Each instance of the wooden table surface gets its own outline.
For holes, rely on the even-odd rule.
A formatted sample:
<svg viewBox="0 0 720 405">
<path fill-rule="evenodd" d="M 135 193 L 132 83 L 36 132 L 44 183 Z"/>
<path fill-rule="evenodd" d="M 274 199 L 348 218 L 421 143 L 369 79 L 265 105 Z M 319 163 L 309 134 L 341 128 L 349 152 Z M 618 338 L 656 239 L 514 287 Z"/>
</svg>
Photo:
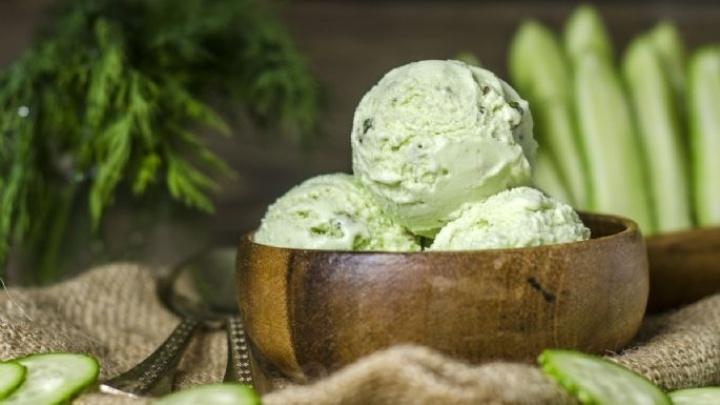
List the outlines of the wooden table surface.
<svg viewBox="0 0 720 405">
<path fill-rule="evenodd" d="M 349 136 L 354 108 L 365 91 L 391 68 L 414 60 L 434 58 L 450 58 L 462 51 L 474 52 L 486 67 L 504 76 L 507 44 L 519 22 L 527 18 L 536 18 L 558 28 L 574 7 L 573 2 L 503 1 L 291 1 L 281 14 L 327 91 L 328 108 L 323 118 L 324 140 L 309 154 L 285 142 L 258 142 L 258 134 L 249 126 L 236 127 L 236 136 L 229 140 L 209 139 L 213 146 L 241 173 L 237 181 L 225 183 L 223 192 L 218 197 L 218 214 L 210 218 L 194 219 L 190 229 L 185 221 L 170 220 L 139 236 L 143 241 L 140 257 L 163 262 L 175 256 L 179 245 L 197 245 L 197 226 L 228 240 L 236 239 L 242 231 L 254 227 L 269 202 L 303 179 L 319 173 L 350 170 L 350 153 Z M 664 18 L 676 21 L 690 46 L 720 41 L 720 2 L 643 2 L 606 2 L 600 7 L 620 51 L 628 39 Z M 42 18 L 43 12 L 53 0 L 1 0 L 0 5 L 0 66 L 6 65 L 19 55 L 29 42 L 34 28 Z M 116 210 L 109 219 L 118 235 L 132 228 L 131 213 Z M 126 247 L 119 241 L 110 248 L 120 252 Z"/>
</svg>

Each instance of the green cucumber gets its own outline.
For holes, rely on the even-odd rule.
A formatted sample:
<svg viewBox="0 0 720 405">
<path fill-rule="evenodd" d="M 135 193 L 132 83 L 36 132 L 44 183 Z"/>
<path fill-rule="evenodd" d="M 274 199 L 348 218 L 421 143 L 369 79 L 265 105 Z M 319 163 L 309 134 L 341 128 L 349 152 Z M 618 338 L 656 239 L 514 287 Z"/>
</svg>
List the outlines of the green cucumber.
<svg viewBox="0 0 720 405">
<path fill-rule="evenodd" d="M 26 371 L 25 367 L 15 362 L 7 362 L 3 363 L 0 363 L 0 400 L 6 397 L 16 390 L 25 379 Z"/>
<path fill-rule="evenodd" d="M 514 85 L 523 90 L 521 94 L 526 97 L 528 93 L 540 96 L 544 99 L 567 101 L 571 96 L 571 88 L 567 82 L 570 74 L 563 51 L 557 39 L 552 31 L 537 21 L 532 20 L 521 23 L 511 43 L 509 52 L 508 65 L 510 76 Z"/>
<path fill-rule="evenodd" d="M 658 53 L 662 61 L 667 77 L 676 99 L 679 103 L 680 111 L 685 111 L 685 100 L 685 48 L 677 28 L 672 22 L 664 21 L 657 24 L 649 33 L 649 38 L 652 42 L 654 48 Z"/>
<path fill-rule="evenodd" d="M 663 61 L 650 36 L 641 36 L 630 44 L 623 58 L 622 69 L 634 115 L 640 143 L 644 151 L 649 187 L 650 202 L 654 209 L 654 221 L 657 232 L 666 232 L 692 228 L 689 184 L 681 134 L 679 114 L 676 107 L 678 102 Z"/>
<path fill-rule="evenodd" d="M 688 69 L 688 113 L 690 128 L 691 160 L 693 165 L 693 183 L 694 199 L 696 215 L 699 225 L 704 226 L 716 225 L 720 224 L 720 182 L 717 177 L 720 172 L 720 159 L 717 154 L 720 150 L 720 47 L 708 47 L 699 50 L 691 57 Z"/>
<path fill-rule="evenodd" d="M 649 33 L 649 37 L 652 42 L 654 48 L 662 61 L 664 73 L 672 89 L 674 98 L 676 115 L 679 121 L 681 141 L 683 149 L 683 155 L 687 163 L 689 152 L 688 122 L 687 99 L 687 77 L 685 45 L 676 26 L 670 22 L 664 21 L 657 24 Z M 687 165 L 687 173 L 689 176 L 689 165 Z"/>
<path fill-rule="evenodd" d="M 222 405 L 226 404 L 231 405 L 259 405 L 261 401 L 253 389 L 246 385 L 231 383 L 226 383 L 222 384 L 213 384 L 198 386 L 174 393 L 152 402 L 155 405 Z"/>
<path fill-rule="evenodd" d="M 93 358 L 85 355 L 65 353 L 50 353 L 34 355 L 14 360 L 27 369 L 26 378 L 22 385 L 3 401 L 2 405 L 21 404 L 41 404 L 45 405 L 67 403 L 76 395 L 96 381 L 99 371 L 98 362 Z"/>
<path fill-rule="evenodd" d="M 669 394 L 673 404 L 676 405 L 715 405 L 720 404 L 720 387 L 706 387 L 704 388 L 686 389 L 674 391 Z"/>
<path fill-rule="evenodd" d="M 607 59 L 612 59 L 613 52 L 612 43 L 609 35 L 600 15 L 594 7 L 587 5 L 577 7 L 566 23 L 564 34 L 564 43 L 567 54 L 571 59 L 575 59 L 589 52 L 595 53 Z"/>
<path fill-rule="evenodd" d="M 592 191 L 592 200 L 589 205 L 591 210 L 626 216 L 636 221 L 644 233 L 654 233 L 654 224 L 648 197 L 644 162 L 624 90 L 614 65 L 612 45 L 606 29 L 597 11 L 592 6 L 579 6 L 568 21 L 564 34 L 564 44 L 572 65 L 573 75 L 573 91 L 578 129 L 581 139 L 580 144 L 584 149 Z"/>
<path fill-rule="evenodd" d="M 561 201 L 572 205 L 572 201 L 563 180 L 559 174 L 555 164 L 547 153 L 539 151 L 536 158 L 535 166 L 533 176 L 535 185 L 546 194 Z"/>
<path fill-rule="evenodd" d="M 521 94 L 529 101 L 535 124 L 535 131 L 542 150 L 546 148 L 554 160 L 558 174 L 567 187 L 567 193 L 571 196 L 567 201 L 579 208 L 586 208 L 590 198 L 590 191 L 585 160 L 579 144 L 580 140 L 573 122 L 572 105 L 572 87 L 569 82 L 570 72 L 562 49 L 555 35 L 546 27 L 536 21 L 528 21 L 521 25 L 512 41 L 508 63 L 511 80 Z"/>
<path fill-rule="evenodd" d="M 617 73 L 611 61 L 594 52 L 587 52 L 575 60 L 574 85 L 578 124 L 586 152 L 593 191 L 592 210 L 626 216 L 636 221 L 644 233 L 650 234 L 655 231 L 648 198 L 644 160 L 641 154 L 628 103 Z"/>
<path fill-rule="evenodd" d="M 562 350 L 545 350 L 537 360 L 545 374 L 551 378 L 573 395 L 583 404 L 606 405 L 672 405 L 671 400 L 661 389 L 645 378 L 619 365 L 598 357 L 572 351 Z"/>
</svg>

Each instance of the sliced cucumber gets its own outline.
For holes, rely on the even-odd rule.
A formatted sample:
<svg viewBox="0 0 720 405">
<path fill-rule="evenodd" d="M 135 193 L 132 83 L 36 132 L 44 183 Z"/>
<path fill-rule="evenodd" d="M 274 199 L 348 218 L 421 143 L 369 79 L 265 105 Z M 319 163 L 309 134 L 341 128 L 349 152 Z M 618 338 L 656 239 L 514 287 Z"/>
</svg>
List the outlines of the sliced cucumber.
<svg viewBox="0 0 720 405">
<path fill-rule="evenodd" d="M 16 390 L 25 379 L 26 371 L 25 367 L 15 362 L 8 362 L 4 363 L 0 363 L 0 400 L 6 397 Z"/>
<path fill-rule="evenodd" d="M 261 403 L 259 398 L 253 389 L 246 385 L 230 383 L 212 384 L 195 387 L 171 394 L 153 402 L 156 405 L 219 405 L 258 405 Z"/>
<path fill-rule="evenodd" d="M 21 386 L 2 402 L 3 405 L 18 404 L 55 404 L 66 403 L 85 388 L 96 381 L 99 371 L 98 362 L 93 358 L 85 355 L 65 353 L 49 353 L 34 355 L 15 360 L 27 369 L 25 381 Z"/>
<path fill-rule="evenodd" d="M 643 148 L 649 183 L 650 200 L 654 210 L 654 221 L 658 233 L 692 228 L 688 169 L 686 165 L 677 108 L 678 103 L 660 54 L 655 48 L 652 38 L 648 36 L 641 36 L 633 41 L 628 48 L 623 59 L 622 68 L 636 122 L 640 142 Z"/>
<path fill-rule="evenodd" d="M 644 171 L 644 161 L 635 131 L 627 100 L 616 71 L 611 60 L 603 57 L 595 52 L 587 52 L 575 61 L 574 82 L 578 124 L 586 152 L 593 191 L 592 210 L 626 216 L 636 221 L 644 233 L 652 234 L 654 227 L 648 197 L 646 175 Z"/>
<path fill-rule="evenodd" d="M 572 90 L 570 70 L 559 42 L 553 33 L 546 27 L 536 21 L 529 21 L 522 24 L 512 41 L 508 63 L 511 79 L 518 90 L 529 102 L 535 122 L 536 135 L 540 145 L 540 150 L 546 150 L 553 160 L 559 176 L 566 187 L 570 198 L 566 201 L 579 208 L 586 208 L 590 197 L 590 190 L 586 165 L 578 133 L 574 124 L 572 110 Z"/>
<path fill-rule="evenodd" d="M 720 387 L 704 387 L 706 388 L 686 389 L 675 391 L 670 393 L 670 397 L 674 405 L 715 405 L 720 404 Z"/>
<path fill-rule="evenodd" d="M 689 64 L 688 91 L 688 109 L 690 129 L 693 171 L 693 183 L 695 202 L 695 207 L 698 223 L 702 226 L 715 225 L 720 224 L 720 182 L 717 177 L 720 172 L 720 159 L 717 154 L 720 150 L 720 48 L 708 47 L 697 51 L 692 57 Z"/>
<path fill-rule="evenodd" d="M 584 404 L 609 405 L 672 405 L 670 399 L 661 389 L 645 378 L 627 369 L 616 364 L 598 357 L 572 351 L 560 350 L 545 350 L 540 356 L 538 360 L 543 371 L 550 377 L 576 397 Z"/>
<path fill-rule="evenodd" d="M 609 35 L 600 15 L 594 7 L 587 5 L 577 7 L 566 23 L 564 35 L 564 42 L 566 51 L 570 58 L 575 59 L 588 52 L 596 53 L 607 59 L 612 59 L 613 52 L 612 43 Z"/>
</svg>

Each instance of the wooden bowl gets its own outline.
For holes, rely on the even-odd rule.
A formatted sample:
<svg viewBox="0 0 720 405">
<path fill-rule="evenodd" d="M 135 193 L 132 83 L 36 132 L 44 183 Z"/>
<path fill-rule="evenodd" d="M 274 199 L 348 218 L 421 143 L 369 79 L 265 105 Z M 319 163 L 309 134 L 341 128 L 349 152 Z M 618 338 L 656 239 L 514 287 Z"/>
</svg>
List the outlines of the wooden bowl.
<svg viewBox="0 0 720 405">
<path fill-rule="evenodd" d="M 663 311 L 691 303 L 706 296 L 720 291 L 720 226 L 715 228 L 697 229 L 649 237 L 646 241 L 648 250 L 650 269 L 650 296 L 647 310 L 654 312 Z"/>
<path fill-rule="evenodd" d="M 623 348 L 635 334 L 644 315 L 648 294 L 648 267 L 644 241 L 633 221 L 605 215 L 584 215 L 583 220 L 592 229 L 593 238 L 587 241 L 530 248 L 449 252 L 393 253 L 305 250 L 273 247 L 254 243 L 249 235 L 238 245 L 237 282 L 240 307 L 251 343 L 261 359 L 296 381 L 323 375 L 374 351 L 397 344 L 411 343 L 424 345 L 473 363 L 499 359 L 532 362 L 544 348 L 563 347 L 598 353 Z"/>
</svg>

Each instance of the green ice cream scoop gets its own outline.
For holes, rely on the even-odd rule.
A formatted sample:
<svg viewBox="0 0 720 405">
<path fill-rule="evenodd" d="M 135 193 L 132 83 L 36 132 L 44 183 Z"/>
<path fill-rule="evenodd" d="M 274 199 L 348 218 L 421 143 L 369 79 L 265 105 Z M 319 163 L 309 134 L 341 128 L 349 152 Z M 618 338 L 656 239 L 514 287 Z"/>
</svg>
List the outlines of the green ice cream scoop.
<svg viewBox="0 0 720 405">
<path fill-rule="evenodd" d="M 521 99 L 512 88 L 489 71 L 457 61 L 428 60 L 408 64 L 390 71 L 363 97 L 355 112 L 351 137 L 353 154 L 353 167 L 356 175 L 388 215 L 416 234 L 432 236 L 447 222 L 449 215 L 466 202 L 479 201 L 506 188 L 530 184 L 532 163 L 536 145 L 532 135 L 532 121 L 527 102 Z"/>
<path fill-rule="evenodd" d="M 538 190 L 527 187 L 520 187 L 501 192 L 483 201 L 464 205 L 452 215 L 450 222 L 440 230 L 429 250 L 464 250 L 526 247 L 586 240 L 590 238 L 590 231 L 582 222 L 572 207 L 545 195 Z"/>
<path fill-rule="evenodd" d="M 420 246 L 412 235 L 384 214 L 368 193 L 353 176 L 345 174 L 330 174 L 312 178 L 293 188 L 269 207 L 254 237 L 255 242 L 268 245 L 293 248 L 341 250 L 412 251 L 420 251 Z"/>
</svg>

